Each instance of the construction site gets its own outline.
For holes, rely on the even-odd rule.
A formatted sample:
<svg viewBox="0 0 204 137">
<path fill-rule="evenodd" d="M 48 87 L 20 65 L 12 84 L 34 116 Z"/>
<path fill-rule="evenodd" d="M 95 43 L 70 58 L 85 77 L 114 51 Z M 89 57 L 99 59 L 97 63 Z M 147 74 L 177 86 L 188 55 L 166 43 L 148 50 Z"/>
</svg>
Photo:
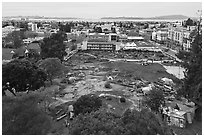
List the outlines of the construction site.
<svg viewBox="0 0 204 137">
<path fill-rule="evenodd" d="M 96 52 L 91 53 L 83 52 L 79 51 L 70 56 L 64 64 L 68 69 L 69 67 L 68 73 L 66 73 L 61 77 L 54 79 L 53 82 L 54 84 L 48 89 L 52 96 L 52 101 L 49 102 L 49 108 L 50 114 L 56 122 L 55 125 L 56 128 L 63 127 L 68 124 L 69 126 L 69 121 L 67 121 L 67 117 L 70 117 L 67 111 L 70 111 L 69 108 L 79 98 L 84 95 L 90 94 L 94 94 L 98 96 L 102 99 L 103 103 L 103 107 L 109 111 L 121 115 L 128 109 L 135 109 L 139 110 L 143 107 L 143 98 L 149 94 L 152 89 L 157 89 L 162 90 L 165 96 L 166 101 L 169 104 L 175 103 L 175 101 L 179 104 L 185 105 L 185 111 L 191 110 L 185 104 L 185 102 L 183 101 L 178 102 L 176 98 L 177 90 L 180 86 L 181 80 L 172 74 L 167 73 L 165 67 L 160 63 L 145 62 L 143 61 L 137 62 L 127 61 L 121 60 L 111 61 L 106 58 L 102 59 L 100 55 L 96 56 Z M 54 131 L 50 134 L 63 134 L 64 132 L 68 133 L 68 128 L 62 128 L 62 130 Z M 169 123 L 178 127 L 184 127 L 177 123 L 173 122 Z M 193 106 L 190 106 L 192 111 L 194 110 L 194 104 L 190 104 Z M 125 98 L 125 101 L 121 102 L 121 98 Z M 182 119 L 185 117 L 179 116 L 178 112 L 178 117 Z M 109 54 L 114 54 L 110 52 Z"/>
</svg>

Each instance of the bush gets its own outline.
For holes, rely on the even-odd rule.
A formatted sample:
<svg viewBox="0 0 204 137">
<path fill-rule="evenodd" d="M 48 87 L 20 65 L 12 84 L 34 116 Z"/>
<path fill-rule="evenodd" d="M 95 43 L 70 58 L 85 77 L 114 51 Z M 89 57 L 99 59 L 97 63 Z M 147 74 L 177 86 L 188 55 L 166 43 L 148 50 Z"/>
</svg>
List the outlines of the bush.
<svg viewBox="0 0 204 137">
<path fill-rule="evenodd" d="M 50 117 L 37 106 L 37 103 L 39 100 L 38 96 L 34 95 L 26 95 L 26 96 L 15 98 L 3 97 L 2 104 L 2 134 L 5 135 L 40 135 L 47 134 L 50 128 L 51 122 L 51 121 Z"/>
<path fill-rule="evenodd" d="M 8 81 L 10 84 L 10 86 L 15 88 L 17 92 L 26 91 L 27 85 L 28 83 L 29 85 L 29 90 L 35 90 L 45 85 L 45 81 L 47 78 L 46 72 L 41 69 L 40 69 L 29 61 L 25 59 L 19 59 L 10 62 L 2 66 L 2 84 L 5 85 Z"/>
<path fill-rule="evenodd" d="M 106 112 L 106 110 L 99 110 L 99 111 L 88 113 L 84 115 L 80 115 L 75 118 L 72 122 L 71 125 L 72 125 L 69 130 L 71 135 L 112 135 L 119 134 L 123 133 L 124 128 L 123 128 L 119 122 L 120 122 L 120 117 L 116 116 L 115 114 Z"/>
<path fill-rule="evenodd" d="M 98 110 L 102 105 L 102 101 L 98 96 L 90 94 L 82 96 L 73 104 L 74 110 L 75 115 L 77 115 L 81 113 L 83 114 Z"/>
<path fill-rule="evenodd" d="M 146 98 L 144 101 L 144 103 L 148 105 L 151 109 L 151 110 L 155 111 L 159 111 L 160 104 L 161 105 L 163 105 L 165 100 L 163 93 L 163 91 L 161 90 L 153 89 L 150 93 Z"/>
<path fill-rule="evenodd" d="M 134 110 L 132 111 L 128 109 L 123 115 L 122 117 L 119 116 L 113 113 L 107 111 L 103 109 L 83 115 L 81 114 L 76 117 L 71 123 L 72 127 L 71 125 L 69 129 L 71 135 L 148 135 L 165 134 L 169 134 L 169 130 L 167 126 L 161 120 L 157 115 L 153 113 L 148 110 L 144 110 L 140 111 Z"/>
<path fill-rule="evenodd" d="M 108 80 L 105 84 L 105 88 L 111 89 L 110 81 L 109 83 Z"/>
<path fill-rule="evenodd" d="M 147 109 L 142 109 L 141 111 L 133 110 L 129 110 L 129 109 L 123 114 L 122 119 L 124 126 L 125 129 L 127 134 L 136 135 L 157 135 L 157 134 L 161 135 L 170 134 L 170 131 L 167 125 L 163 122 L 159 116 L 152 112 Z"/>
<path fill-rule="evenodd" d="M 121 99 L 120 97 L 120 102 L 123 103 L 127 102 L 126 101 L 126 100 L 123 96 Z"/>
</svg>

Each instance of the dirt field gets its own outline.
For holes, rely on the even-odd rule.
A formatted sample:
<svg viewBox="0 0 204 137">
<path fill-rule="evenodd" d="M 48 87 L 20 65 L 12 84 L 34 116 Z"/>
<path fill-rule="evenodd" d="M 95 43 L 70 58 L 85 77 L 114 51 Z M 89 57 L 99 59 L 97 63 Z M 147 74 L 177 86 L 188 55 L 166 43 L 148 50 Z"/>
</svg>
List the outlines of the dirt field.
<svg viewBox="0 0 204 137">
<path fill-rule="evenodd" d="M 102 64 L 110 68 L 110 70 L 115 69 L 117 69 L 121 71 L 122 72 L 126 72 L 130 74 L 135 76 L 136 77 L 141 78 L 148 81 L 153 82 L 158 80 L 158 78 L 166 77 L 169 78 L 173 79 L 175 81 L 179 80 L 174 76 L 166 72 L 165 68 L 162 65 L 158 64 L 152 64 L 145 66 L 132 62 L 124 62 L 120 61 L 122 62 L 110 62 Z"/>
</svg>

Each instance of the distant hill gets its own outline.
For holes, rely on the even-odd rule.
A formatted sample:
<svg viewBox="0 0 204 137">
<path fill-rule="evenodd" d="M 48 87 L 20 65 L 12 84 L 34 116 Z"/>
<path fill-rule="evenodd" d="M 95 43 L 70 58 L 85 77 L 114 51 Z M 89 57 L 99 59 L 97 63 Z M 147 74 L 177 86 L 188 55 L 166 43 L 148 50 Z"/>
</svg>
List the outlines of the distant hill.
<svg viewBox="0 0 204 137">
<path fill-rule="evenodd" d="M 182 15 L 168 15 L 164 16 L 159 16 L 146 18 L 138 17 L 104 17 L 100 19 L 114 19 L 129 20 L 144 20 L 148 19 L 155 20 L 184 20 L 189 18 L 189 17 Z"/>
<path fill-rule="evenodd" d="M 78 19 L 80 18 L 70 17 L 52 17 L 38 16 L 6 16 L 1 18 L 26 18 L 39 19 Z"/>
<path fill-rule="evenodd" d="M 189 17 L 182 15 L 168 15 L 166 16 L 160 16 L 150 18 L 152 19 L 165 19 L 170 20 L 174 19 L 177 20 L 181 20 L 182 18 L 182 20 L 190 18 Z"/>
</svg>

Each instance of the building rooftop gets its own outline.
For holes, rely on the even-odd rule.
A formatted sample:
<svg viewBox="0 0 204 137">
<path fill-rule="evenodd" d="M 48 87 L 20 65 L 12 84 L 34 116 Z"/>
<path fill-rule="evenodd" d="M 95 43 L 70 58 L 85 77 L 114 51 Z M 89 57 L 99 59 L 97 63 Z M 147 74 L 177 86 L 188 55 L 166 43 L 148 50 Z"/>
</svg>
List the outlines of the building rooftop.
<svg viewBox="0 0 204 137">
<path fill-rule="evenodd" d="M 111 42 L 87 42 L 87 44 L 102 44 L 100 45 L 105 44 L 112 44 L 113 45 L 115 43 Z"/>
<path fill-rule="evenodd" d="M 143 40 L 144 38 L 140 36 L 128 36 L 128 38 L 126 39 L 133 40 Z"/>
<path fill-rule="evenodd" d="M 155 47 L 155 46 L 148 42 L 142 41 L 137 41 L 139 42 L 135 42 L 138 47 Z"/>
</svg>

